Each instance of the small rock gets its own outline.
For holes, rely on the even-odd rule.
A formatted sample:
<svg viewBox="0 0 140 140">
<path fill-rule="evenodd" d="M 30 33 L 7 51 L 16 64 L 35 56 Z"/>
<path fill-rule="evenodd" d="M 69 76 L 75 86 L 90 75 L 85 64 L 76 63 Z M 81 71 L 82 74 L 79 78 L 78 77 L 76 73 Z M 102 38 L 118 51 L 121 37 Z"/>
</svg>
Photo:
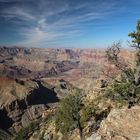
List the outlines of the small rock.
<svg viewBox="0 0 140 140">
<path fill-rule="evenodd" d="M 102 140 L 101 135 L 97 133 L 92 134 L 89 138 L 85 139 L 87 140 Z"/>
</svg>

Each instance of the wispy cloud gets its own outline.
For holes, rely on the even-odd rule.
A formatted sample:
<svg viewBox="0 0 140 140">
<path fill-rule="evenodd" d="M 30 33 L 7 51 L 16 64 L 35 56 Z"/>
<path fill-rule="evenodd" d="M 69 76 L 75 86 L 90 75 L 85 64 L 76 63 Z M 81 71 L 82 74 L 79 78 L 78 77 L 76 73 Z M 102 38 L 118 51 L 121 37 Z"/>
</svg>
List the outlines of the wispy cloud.
<svg viewBox="0 0 140 140">
<path fill-rule="evenodd" d="M 92 20 L 93 24 L 95 20 L 100 20 L 105 18 L 111 14 L 116 10 L 116 4 L 117 3 L 112 0 L 107 1 L 99 0 L 101 2 L 97 2 L 91 1 L 89 2 L 81 0 L 81 2 L 62 0 L 61 2 L 58 0 L 53 1 L 49 0 L 48 1 L 44 0 L 39 0 L 41 1 L 36 2 L 32 0 L 28 0 L 22 1 L 18 0 L 16 4 L 10 4 L 12 5 L 5 8 L 5 6 L 0 12 L 0 16 L 1 16 L 19 26 L 19 35 L 21 35 L 23 39 L 16 43 L 17 44 L 29 46 L 40 46 L 41 43 L 45 44 L 44 42 L 46 42 L 46 44 L 57 41 L 65 38 L 66 39 L 73 37 L 74 38 L 78 36 L 82 36 L 84 32 L 85 28 Z M 28 25 L 29 26 L 24 27 L 23 25 L 24 23 Z M 7 0 L 7 2 L 12 2 L 12 0 Z M 0 3 L 4 1 L 0 0 Z"/>
<path fill-rule="evenodd" d="M 11 19 L 11 20 L 15 18 L 21 19 L 25 21 L 34 20 L 36 19 L 36 17 L 28 12 L 29 11 L 25 11 L 27 10 L 19 7 L 12 6 L 14 7 L 7 8 L 9 9 L 4 9 L 1 13 L 2 16 L 6 18 Z"/>
</svg>

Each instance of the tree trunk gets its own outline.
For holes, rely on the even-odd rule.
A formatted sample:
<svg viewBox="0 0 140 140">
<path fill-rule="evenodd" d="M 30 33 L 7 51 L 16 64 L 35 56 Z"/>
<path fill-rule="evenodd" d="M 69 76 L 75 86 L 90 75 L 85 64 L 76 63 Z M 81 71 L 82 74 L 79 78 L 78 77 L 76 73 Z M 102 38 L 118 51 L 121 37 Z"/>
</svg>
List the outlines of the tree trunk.
<svg viewBox="0 0 140 140">
<path fill-rule="evenodd" d="M 80 138 L 80 140 L 83 140 L 83 134 L 81 125 L 79 119 L 78 121 L 78 126 Z"/>
<path fill-rule="evenodd" d="M 140 84 L 140 64 L 138 67 L 137 65 L 135 76 L 135 84 L 138 85 Z"/>
</svg>

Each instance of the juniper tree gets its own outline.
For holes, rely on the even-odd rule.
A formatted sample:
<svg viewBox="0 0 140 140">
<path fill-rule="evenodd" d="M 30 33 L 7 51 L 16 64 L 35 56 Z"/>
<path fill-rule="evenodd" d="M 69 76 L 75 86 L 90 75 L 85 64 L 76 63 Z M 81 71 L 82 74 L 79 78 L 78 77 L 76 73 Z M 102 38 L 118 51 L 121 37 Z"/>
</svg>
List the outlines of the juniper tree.
<svg viewBox="0 0 140 140">
<path fill-rule="evenodd" d="M 137 23 L 136 31 L 129 33 L 128 36 L 130 36 L 133 40 L 132 41 L 132 45 L 133 43 L 132 47 L 134 47 L 139 50 L 140 50 L 140 20 L 138 20 Z"/>
<path fill-rule="evenodd" d="M 133 39 L 131 44 L 131 48 L 132 47 L 136 48 L 136 66 L 135 81 L 136 85 L 139 85 L 140 83 L 140 20 L 138 20 L 136 30 L 137 28 L 137 30 L 133 32 L 128 35 L 129 36 Z"/>
<path fill-rule="evenodd" d="M 126 65 L 120 61 L 120 50 L 121 46 L 120 42 L 116 43 L 115 43 L 110 47 L 106 50 L 106 54 L 109 62 L 110 62 L 116 66 L 116 68 L 120 70 L 121 72 L 121 80 L 119 81 L 115 80 L 115 81 L 112 87 L 113 88 L 112 91 L 114 94 L 112 94 L 114 100 L 115 99 L 123 99 L 128 102 L 128 106 L 129 108 L 135 104 L 139 102 L 140 98 L 140 62 L 140 20 L 138 20 L 136 31 L 129 34 L 128 36 L 129 36 L 133 39 L 131 45 L 131 47 L 135 47 L 136 49 L 136 64 L 135 68 L 132 68 L 127 65 Z"/>
</svg>

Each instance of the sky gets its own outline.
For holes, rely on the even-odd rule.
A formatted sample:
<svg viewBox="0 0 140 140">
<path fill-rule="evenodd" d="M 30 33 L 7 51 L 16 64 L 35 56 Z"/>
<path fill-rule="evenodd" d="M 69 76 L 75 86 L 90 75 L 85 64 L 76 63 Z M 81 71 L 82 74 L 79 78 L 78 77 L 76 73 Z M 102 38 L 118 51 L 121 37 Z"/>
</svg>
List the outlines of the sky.
<svg viewBox="0 0 140 140">
<path fill-rule="evenodd" d="M 128 37 L 128 33 L 135 30 L 137 21 L 140 17 L 140 0 L 0 0 L 0 45 L 15 46 L 13 45 L 28 47 L 49 48 L 53 47 L 58 48 L 60 47 L 65 48 L 93 48 L 106 47 L 110 45 L 114 42 L 121 41 L 125 47 L 127 40 L 131 40 Z"/>
</svg>

